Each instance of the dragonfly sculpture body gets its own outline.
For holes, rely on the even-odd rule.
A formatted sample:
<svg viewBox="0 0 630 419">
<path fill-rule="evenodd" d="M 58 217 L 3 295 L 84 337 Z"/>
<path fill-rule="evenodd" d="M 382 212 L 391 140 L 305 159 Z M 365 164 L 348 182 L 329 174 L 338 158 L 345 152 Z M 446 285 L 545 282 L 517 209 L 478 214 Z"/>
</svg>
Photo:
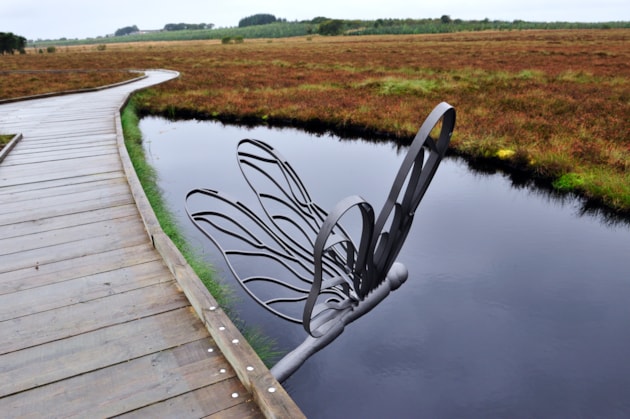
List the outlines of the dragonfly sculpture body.
<svg viewBox="0 0 630 419">
<path fill-rule="evenodd" d="M 270 372 L 280 381 L 284 381 L 310 356 L 327 345 L 344 331 L 345 326 L 369 311 L 407 279 L 407 268 L 396 260 L 410 229 L 417 208 L 446 152 L 455 124 L 455 109 L 443 102 L 436 106 L 425 121 L 408 149 L 382 210 L 377 215 L 371 205 L 359 196 L 350 196 L 342 200 L 329 212 L 313 202 L 306 188 L 290 164 L 271 146 L 261 141 L 247 139 L 240 141 L 237 150 L 238 164 L 247 182 L 256 196 L 264 214 L 259 215 L 247 206 L 219 191 L 208 189 L 193 189 L 186 195 L 186 210 L 190 219 L 222 252 L 233 275 L 252 298 L 269 311 L 289 321 L 302 324 L 308 335 L 304 342 L 275 365 Z M 342 224 L 343 220 L 358 213 L 361 227 L 358 237 L 353 237 Z M 262 272 L 271 266 L 271 273 Z"/>
</svg>

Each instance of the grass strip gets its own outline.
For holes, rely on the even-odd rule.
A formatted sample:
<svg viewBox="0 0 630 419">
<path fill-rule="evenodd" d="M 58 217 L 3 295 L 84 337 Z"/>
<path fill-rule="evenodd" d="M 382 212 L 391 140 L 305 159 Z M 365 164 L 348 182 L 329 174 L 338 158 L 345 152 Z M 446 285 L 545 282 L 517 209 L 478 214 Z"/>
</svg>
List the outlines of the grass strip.
<svg viewBox="0 0 630 419">
<path fill-rule="evenodd" d="M 121 120 L 125 142 L 129 156 L 147 197 L 153 209 L 162 229 L 174 243 L 205 286 L 245 337 L 265 364 L 269 367 L 282 353 L 276 349 L 277 345 L 273 339 L 264 335 L 258 330 L 245 324 L 243 320 L 239 318 L 233 307 L 235 300 L 233 293 L 229 286 L 217 280 L 215 271 L 189 244 L 182 233 L 174 216 L 167 206 L 157 182 L 157 174 L 154 168 L 147 162 L 142 143 L 142 135 L 139 125 L 139 118 L 136 111 L 136 104 L 132 98 L 121 114 Z"/>
</svg>

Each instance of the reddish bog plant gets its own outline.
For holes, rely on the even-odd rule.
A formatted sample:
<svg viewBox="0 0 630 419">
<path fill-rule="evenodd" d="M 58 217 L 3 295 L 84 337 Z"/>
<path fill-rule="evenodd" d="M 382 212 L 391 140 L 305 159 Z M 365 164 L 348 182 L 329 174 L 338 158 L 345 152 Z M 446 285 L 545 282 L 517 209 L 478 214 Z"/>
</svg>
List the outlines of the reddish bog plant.
<svg viewBox="0 0 630 419">
<path fill-rule="evenodd" d="M 170 68 L 181 72 L 180 78 L 137 95 L 140 112 L 179 117 L 218 118 L 225 120 L 300 125 L 409 140 L 428 111 L 443 99 L 458 108 L 458 121 L 452 149 L 471 158 L 489 159 L 548 181 L 563 189 L 573 190 L 618 211 L 630 212 L 630 55 L 628 44 L 630 29 L 614 30 L 577 30 L 486 32 L 409 36 L 320 37 L 246 41 L 242 44 L 223 45 L 220 41 L 196 41 L 110 45 L 106 51 L 97 51 L 94 46 L 61 48 L 54 54 L 0 57 L 0 70 L 33 69 L 95 69 Z M 0 84 L 0 97 L 16 95 L 12 90 L 20 81 Z M 21 76 L 27 86 L 29 75 Z"/>
</svg>

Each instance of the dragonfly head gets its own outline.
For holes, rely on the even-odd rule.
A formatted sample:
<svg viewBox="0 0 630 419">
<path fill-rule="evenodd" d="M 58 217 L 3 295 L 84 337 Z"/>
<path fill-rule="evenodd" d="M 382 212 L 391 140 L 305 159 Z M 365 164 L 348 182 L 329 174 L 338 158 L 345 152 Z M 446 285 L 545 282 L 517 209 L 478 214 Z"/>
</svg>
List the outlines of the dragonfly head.
<svg viewBox="0 0 630 419">
<path fill-rule="evenodd" d="M 408 270 L 404 264 L 395 261 L 386 276 L 386 280 L 390 283 L 390 289 L 395 290 L 401 286 L 408 278 Z"/>
</svg>

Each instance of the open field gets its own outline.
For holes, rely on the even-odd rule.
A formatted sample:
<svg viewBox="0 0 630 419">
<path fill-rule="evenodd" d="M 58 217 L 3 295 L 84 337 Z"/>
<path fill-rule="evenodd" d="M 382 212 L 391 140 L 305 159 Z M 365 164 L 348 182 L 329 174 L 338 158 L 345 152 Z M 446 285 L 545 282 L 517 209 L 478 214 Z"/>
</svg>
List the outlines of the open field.
<svg viewBox="0 0 630 419">
<path fill-rule="evenodd" d="M 31 54 L 0 57 L 0 70 L 169 68 L 181 72 L 181 78 L 139 94 L 136 102 L 141 112 L 177 117 L 219 118 L 226 121 L 297 125 L 315 129 L 330 129 L 339 133 L 394 137 L 406 142 L 411 138 L 430 109 L 442 100 L 457 107 L 458 121 L 452 144 L 454 151 L 475 159 L 486 159 L 550 183 L 560 190 L 575 190 L 586 197 L 615 210 L 630 213 L 630 71 L 630 29 L 593 30 L 482 32 L 411 36 L 305 37 L 268 40 L 246 40 L 243 44 L 223 45 L 218 41 L 197 41 L 108 45 L 105 51 L 92 46 L 65 47 L 52 54 Z M 29 93 L 15 90 L 37 85 L 32 74 L 22 74 L 8 83 L 0 82 L 0 99 Z"/>
</svg>

